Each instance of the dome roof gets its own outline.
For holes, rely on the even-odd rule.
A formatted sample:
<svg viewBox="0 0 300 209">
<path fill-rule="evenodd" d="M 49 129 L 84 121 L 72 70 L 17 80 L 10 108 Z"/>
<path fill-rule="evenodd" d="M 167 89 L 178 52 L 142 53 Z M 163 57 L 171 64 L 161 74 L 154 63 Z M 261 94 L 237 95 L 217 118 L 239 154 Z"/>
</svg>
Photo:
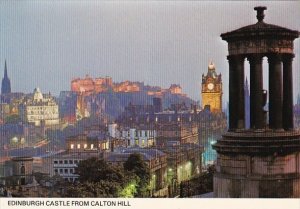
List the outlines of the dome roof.
<svg viewBox="0 0 300 209">
<path fill-rule="evenodd" d="M 43 99 L 43 95 L 38 87 L 34 89 L 34 93 L 33 98 L 35 100 L 42 100 Z"/>
<path fill-rule="evenodd" d="M 230 32 L 225 33 L 221 34 L 222 39 L 224 40 L 239 39 L 243 39 L 263 37 L 275 37 L 273 36 L 280 37 L 278 36 L 285 37 L 289 37 L 290 39 L 294 39 L 299 37 L 299 32 L 295 30 L 293 30 L 279 26 L 265 23 L 263 20 L 264 18 L 264 11 L 268 8 L 264 7 L 256 7 L 253 9 L 257 11 L 257 16 L 258 22 L 255 24 L 249 25 Z"/>
</svg>

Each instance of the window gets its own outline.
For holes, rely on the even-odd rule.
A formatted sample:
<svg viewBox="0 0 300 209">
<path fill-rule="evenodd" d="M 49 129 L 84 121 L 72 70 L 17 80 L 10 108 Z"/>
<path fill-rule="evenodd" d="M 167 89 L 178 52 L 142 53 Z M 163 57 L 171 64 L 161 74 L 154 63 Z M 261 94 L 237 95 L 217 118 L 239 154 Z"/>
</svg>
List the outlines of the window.
<svg viewBox="0 0 300 209">
<path fill-rule="evenodd" d="M 135 141 L 135 145 L 139 145 L 139 140 L 137 138 Z"/>
<path fill-rule="evenodd" d="M 94 148 L 94 144 L 91 144 L 91 149 L 93 149 Z"/>
<path fill-rule="evenodd" d="M 80 149 L 80 144 L 77 144 L 77 149 Z"/>
<path fill-rule="evenodd" d="M 65 174 L 66 174 L 70 173 L 68 171 L 68 169 L 64 169 Z"/>
<path fill-rule="evenodd" d="M 59 172 L 61 175 L 63 173 L 63 169 L 60 169 Z"/>
<path fill-rule="evenodd" d="M 74 173 L 73 169 L 70 169 L 70 173 L 73 174 Z"/>
<path fill-rule="evenodd" d="M 74 144 L 71 144 L 70 148 L 73 149 L 74 149 Z"/>
<path fill-rule="evenodd" d="M 148 131 L 145 131 L 145 137 L 149 136 L 148 135 Z"/>
<path fill-rule="evenodd" d="M 68 164 L 68 160 L 64 160 L 64 164 Z"/>
<path fill-rule="evenodd" d="M 58 161 L 56 160 L 55 159 L 54 164 L 58 164 Z"/>
<path fill-rule="evenodd" d="M 73 164 L 73 160 L 69 160 L 69 164 Z"/>
<path fill-rule="evenodd" d="M 74 163 L 77 164 L 78 164 L 78 160 L 74 160 Z"/>
<path fill-rule="evenodd" d="M 59 164 L 63 164 L 63 161 L 61 160 L 60 159 Z"/>
<path fill-rule="evenodd" d="M 86 149 L 87 148 L 87 144 L 84 144 L 84 149 Z"/>
<path fill-rule="evenodd" d="M 54 171 L 57 175 L 58 172 L 58 169 L 54 169 Z"/>
</svg>

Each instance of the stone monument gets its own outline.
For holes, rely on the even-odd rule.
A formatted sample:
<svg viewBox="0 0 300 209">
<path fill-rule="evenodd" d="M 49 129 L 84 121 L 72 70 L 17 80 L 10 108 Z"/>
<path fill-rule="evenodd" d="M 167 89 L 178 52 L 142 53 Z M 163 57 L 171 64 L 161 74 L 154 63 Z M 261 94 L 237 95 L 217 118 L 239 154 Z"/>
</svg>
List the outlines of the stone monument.
<svg viewBox="0 0 300 209">
<path fill-rule="evenodd" d="M 232 198 L 236 197 L 249 198 L 281 198 L 300 197 L 300 132 L 294 129 L 293 122 L 293 89 L 292 62 L 294 57 L 293 48 L 293 41 L 299 37 L 299 32 L 282 27 L 264 23 L 264 11 L 267 7 L 255 7 L 258 23 L 229 32 L 221 34 L 222 39 L 228 42 L 229 54 L 227 58 L 229 62 L 229 129 L 213 147 L 217 152 L 216 172 L 214 178 L 214 196 Z M 250 64 L 250 128 L 245 129 L 244 86 L 244 62 L 246 58 Z M 269 68 L 269 84 L 268 91 L 263 89 L 263 72 L 262 61 L 265 56 L 268 60 Z M 269 107 L 267 112 L 265 107 L 267 99 L 269 93 Z"/>
</svg>

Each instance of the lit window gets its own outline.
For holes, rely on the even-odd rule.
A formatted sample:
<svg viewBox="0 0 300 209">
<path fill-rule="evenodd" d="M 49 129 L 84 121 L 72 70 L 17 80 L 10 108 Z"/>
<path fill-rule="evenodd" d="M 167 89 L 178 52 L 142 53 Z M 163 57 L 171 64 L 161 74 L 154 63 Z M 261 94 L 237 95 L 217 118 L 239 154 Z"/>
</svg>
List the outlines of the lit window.
<svg viewBox="0 0 300 209">
<path fill-rule="evenodd" d="M 77 149 L 80 149 L 80 144 L 77 144 Z"/>
<path fill-rule="evenodd" d="M 91 144 L 91 149 L 93 149 L 94 148 L 94 144 Z"/>
<path fill-rule="evenodd" d="M 74 144 L 71 144 L 70 148 L 73 149 L 74 149 Z"/>
<path fill-rule="evenodd" d="M 84 144 L 84 149 L 86 149 L 87 148 L 87 144 Z"/>
</svg>

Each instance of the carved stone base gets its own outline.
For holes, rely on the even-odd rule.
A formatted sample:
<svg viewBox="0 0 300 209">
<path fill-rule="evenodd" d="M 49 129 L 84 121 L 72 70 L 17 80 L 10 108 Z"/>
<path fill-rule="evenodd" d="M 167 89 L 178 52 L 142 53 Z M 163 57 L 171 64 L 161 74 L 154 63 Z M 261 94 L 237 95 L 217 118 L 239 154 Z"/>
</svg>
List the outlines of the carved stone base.
<svg viewBox="0 0 300 209">
<path fill-rule="evenodd" d="M 239 132 L 228 132 L 214 145 L 214 149 L 218 152 L 216 167 L 216 173 L 214 177 L 214 197 L 233 198 L 283 198 L 300 197 L 300 168 L 299 164 L 300 160 L 300 133 L 295 131 L 286 132 L 286 131 L 281 132 L 265 131 L 260 132 L 248 131 L 243 131 Z"/>
</svg>

